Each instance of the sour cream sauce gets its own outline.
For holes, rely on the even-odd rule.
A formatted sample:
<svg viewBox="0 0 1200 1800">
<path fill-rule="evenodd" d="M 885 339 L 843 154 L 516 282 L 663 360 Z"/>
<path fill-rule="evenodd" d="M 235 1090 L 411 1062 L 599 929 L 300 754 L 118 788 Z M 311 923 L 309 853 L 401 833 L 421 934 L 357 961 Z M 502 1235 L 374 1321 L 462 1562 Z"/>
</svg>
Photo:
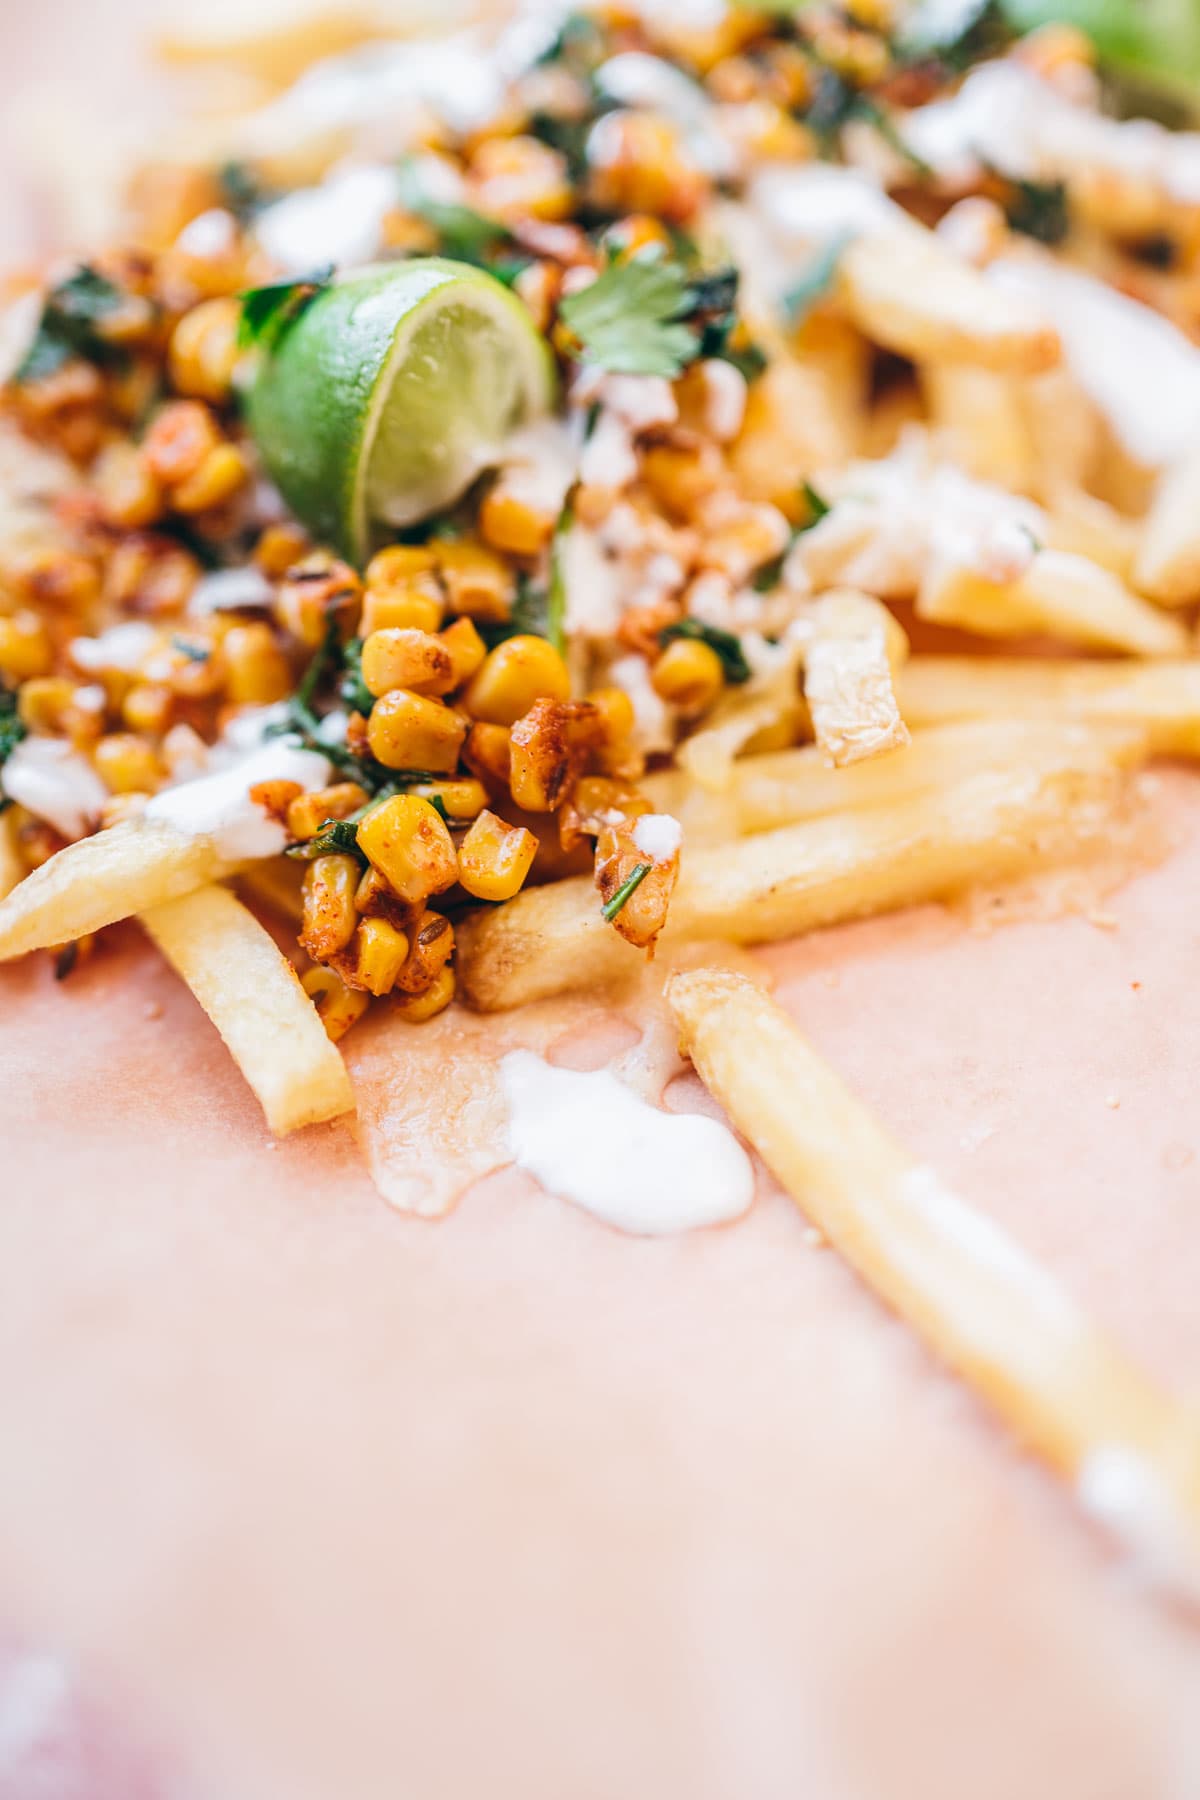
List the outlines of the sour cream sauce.
<svg viewBox="0 0 1200 1800">
<path fill-rule="evenodd" d="M 220 855 L 229 862 L 265 858 L 282 852 L 288 839 L 285 827 L 251 799 L 250 789 L 262 781 L 295 781 L 308 791 L 327 785 L 331 770 L 328 760 L 317 752 L 306 750 L 284 736 L 260 743 L 258 748 L 220 768 L 157 793 L 147 804 L 143 818 L 165 822 L 186 837 L 209 837 Z"/>
<path fill-rule="evenodd" d="M 508 1141 L 514 1160 L 552 1194 L 578 1206 L 617 1229 L 639 1236 L 670 1235 L 730 1221 L 747 1212 L 755 1193 L 751 1161 L 725 1126 L 705 1116 L 668 1113 L 646 1102 L 608 1071 L 580 1072 L 554 1067 L 530 1051 L 513 1051 L 501 1063 L 501 1080 L 509 1111 Z"/>
</svg>

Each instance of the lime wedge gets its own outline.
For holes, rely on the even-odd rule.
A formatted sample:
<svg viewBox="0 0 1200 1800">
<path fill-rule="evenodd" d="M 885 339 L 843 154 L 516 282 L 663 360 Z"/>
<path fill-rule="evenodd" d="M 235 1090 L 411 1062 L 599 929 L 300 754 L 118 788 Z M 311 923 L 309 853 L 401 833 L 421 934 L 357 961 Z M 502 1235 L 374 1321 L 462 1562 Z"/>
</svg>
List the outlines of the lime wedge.
<svg viewBox="0 0 1200 1800">
<path fill-rule="evenodd" d="M 247 399 L 247 417 L 268 473 L 295 514 L 318 537 L 361 565 L 387 531 L 415 523 L 455 501 L 484 470 L 497 464 L 510 433 L 554 404 L 556 382 L 552 354 L 522 303 L 494 278 L 471 266 L 441 259 L 418 259 L 352 273 L 316 296 L 262 361 Z"/>
</svg>

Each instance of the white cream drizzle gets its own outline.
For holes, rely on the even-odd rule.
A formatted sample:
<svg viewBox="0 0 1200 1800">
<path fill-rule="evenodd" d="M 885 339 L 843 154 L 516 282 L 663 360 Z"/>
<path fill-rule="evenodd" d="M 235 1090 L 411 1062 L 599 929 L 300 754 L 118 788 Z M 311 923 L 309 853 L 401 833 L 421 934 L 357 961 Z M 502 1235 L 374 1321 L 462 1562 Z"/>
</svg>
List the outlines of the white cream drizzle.
<svg viewBox="0 0 1200 1800">
<path fill-rule="evenodd" d="M 648 813 L 637 818 L 633 834 L 635 847 L 655 863 L 669 862 L 680 850 L 683 838 L 683 830 L 679 820 L 669 814 Z"/>
<path fill-rule="evenodd" d="M 69 840 L 79 839 L 93 829 L 109 796 L 108 789 L 85 756 L 62 739 L 29 735 L 19 743 L 0 770 L 0 787 L 7 796 Z"/>
<path fill-rule="evenodd" d="M 297 190 L 264 210 L 255 221 L 255 236 L 264 251 L 283 272 L 297 274 L 331 263 L 342 267 L 370 261 L 381 249 L 383 220 L 399 199 L 399 182 L 394 168 L 366 164 L 335 170 L 318 186 Z"/>
<path fill-rule="evenodd" d="M 1077 1498 L 1085 1513 L 1103 1527 L 1130 1558 L 1136 1574 L 1155 1586 L 1171 1588 L 1195 1600 L 1200 1599 L 1200 1568 L 1195 1545 L 1189 1540 L 1179 1508 L 1158 1474 L 1135 1449 L 1116 1443 L 1102 1445 L 1087 1456 L 1076 1479 Z"/>
<path fill-rule="evenodd" d="M 225 767 L 162 790 L 148 802 L 143 816 L 149 820 L 162 820 L 187 837 L 210 837 L 221 856 L 231 862 L 261 858 L 281 853 L 287 841 L 287 829 L 250 798 L 250 788 L 259 783 L 273 780 L 295 781 L 308 791 L 326 785 L 332 772 L 327 758 L 298 746 L 294 741 L 280 736 Z"/>
<path fill-rule="evenodd" d="M 726 1127 L 706 1116 L 666 1113 L 638 1096 L 607 1070 L 584 1073 L 554 1067 L 530 1051 L 513 1051 L 501 1063 L 501 1079 L 509 1110 L 508 1144 L 516 1162 L 556 1196 L 577 1205 L 608 1224 L 633 1235 L 669 1235 L 729 1221 L 746 1213 L 754 1198 L 754 1176 L 750 1160 Z"/>
<path fill-rule="evenodd" d="M 199 579 L 191 593 L 186 610 L 191 617 L 200 617 L 226 610 L 244 610 L 268 606 L 273 599 L 274 588 L 264 573 L 254 563 L 243 566 L 208 572 Z"/>
<path fill-rule="evenodd" d="M 1009 292 L 1030 299 L 1047 313 L 1058 330 L 1070 372 L 1107 420 L 1121 444 L 1134 459 L 1153 468 L 1165 465 L 1200 444 L 1200 350 L 1167 318 L 1096 279 L 1042 257 L 998 258 L 987 269 L 988 278 Z"/>
<path fill-rule="evenodd" d="M 96 636 L 74 638 L 67 647 L 72 661 L 80 670 L 90 674 L 107 672 L 136 673 L 152 650 L 161 642 L 160 632 L 146 621 L 128 621 L 113 626 Z"/>
</svg>

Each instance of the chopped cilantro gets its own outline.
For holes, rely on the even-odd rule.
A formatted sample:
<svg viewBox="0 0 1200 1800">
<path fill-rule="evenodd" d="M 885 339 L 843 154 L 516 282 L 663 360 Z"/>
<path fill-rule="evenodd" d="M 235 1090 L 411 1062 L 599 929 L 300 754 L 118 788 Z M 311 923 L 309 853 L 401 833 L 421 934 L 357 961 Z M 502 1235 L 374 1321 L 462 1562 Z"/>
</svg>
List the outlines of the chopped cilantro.
<svg viewBox="0 0 1200 1800">
<path fill-rule="evenodd" d="M 0 685 L 0 772 L 8 758 L 27 734 L 27 728 L 19 716 L 17 708 L 17 697 L 14 691 Z M 0 813 L 12 802 L 0 790 Z"/>
<path fill-rule="evenodd" d="M 356 825 L 351 819 L 339 820 L 329 819 L 324 822 L 312 838 L 289 848 L 285 853 L 291 858 L 308 861 L 327 854 L 347 854 L 359 856 Z"/>
<path fill-rule="evenodd" d="M 1068 234 L 1070 223 L 1067 189 L 1062 181 L 1041 182 L 1026 180 L 1014 180 L 1009 183 L 1009 196 L 1004 210 L 1011 229 L 1051 246 L 1059 244 Z"/>
<path fill-rule="evenodd" d="M 817 524 L 829 513 L 831 507 L 806 479 L 801 486 L 801 494 L 809 513 L 803 523 L 793 527 L 788 544 L 782 552 L 760 568 L 754 577 L 751 585 L 758 592 L 768 592 L 779 584 L 787 556 L 798 538 Z"/>
<path fill-rule="evenodd" d="M 582 12 L 571 12 L 565 16 L 550 42 L 535 59 L 535 66 L 545 66 L 558 63 L 564 64 L 576 74 L 590 73 L 606 58 L 607 46 L 603 31 L 597 20 Z"/>
<path fill-rule="evenodd" d="M 74 355 L 96 363 L 115 363 L 122 358 L 119 348 L 105 341 L 96 329 L 99 322 L 125 304 L 125 297 L 120 290 L 88 264 L 82 264 L 73 274 L 47 292 L 35 337 L 13 377 L 19 383 L 33 382 L 53 374 Z"/>
<path fill-rule="evenodd" d="M 269 203 L 272 197 L 253 170 L 243 162 L 232 160 L 222 165 L 216 174 L 224 207 L 242 223 L 250 220 Z"/>
<path fill-rule="evenodd" d="M 675 262 L 642 253 L 624 262 L 613 262 L 593 283 L 562 301 L 559 315 L 579 343 L 584 361 L 613 372 L 675 378 L 699 354 L 699 339 L 683 320 L 690 310 L 692 289 L 686 274 Z"/>
<path fill-rule="evenodd" d="M 721 359 L 728 362 L 739 371 L 748 384 L 759 379 L 768 366 L 769 359 L 766 353 L 755 341 L 747 339 L 743 344 L 727 344 L 719 353 Z"/>
<path fill-rule="evenodd" d="M 207 645 L 197 643 L 181 636 L 175 635 L 171 640 L 173 648 L 192 662 L 203 663 L 209 660 L 211 652 Z"/>
<path fill-rule="evenodd" d="M 355 711 L 368 715 L 375 701 L 362 678 L 362 655 L 363 641 L 360 636 L 347 641 L 342 652 L 344 671 L 338 686 L 339 698 L 349 711 Z"/>
<path fill-rule="evenodd" d="M 627 879 L 601 908 L 602 916 L 606 922 L 612 922 L 624 907 L 651 869 L 651 862 L 638 862 Z"/>
<path fill-rule="evenodd" d="M 479 266 L 489 266 L 489 254 L 512 241 L 511 234 L 506 226 L 461 203 L 440 201 L 428 194 L 421 182 L 419 170 L 415 162 L 410 160 L 400 166 L 400 201 L 405 210 L 424 220 L 437 233 L 440 251 L 449 257 Z"/>
<path fill-rule="evenodd" d="M 818 524 L 832 509 L 831 504 L 822 497 L 807 479 L 802 483 L 801 492 L 809 511 L 809 517 L 798 529 L 798 535 Z"/>
<path fill-rule="evenodd" d="M 697 640 L 706 644 L 719 656 L 726 681 L 735 686 L 750 680 L 752 671 L 743 651 L 740 641 L 735 634 L 693 618 L 684 618 L 666 626 L 659 633 L 659 644 L 664 647 L 675 639 Z"/>
<path fill-rule="evenodd" d="M 239 343 L 244 347 L 256 346 L 268 352 L 275 348 L 286 331 L 317 295 L 332 284 L 333 265 L 327 265 L 306 276 L 278 281 L 245 291 L 240 296 L 242 310 L 239 325 Z"/>
<path fill-rule="evenodd" d="M 816 305 L 830 291 L 837 274 L 841 256 L 851 238 L 851 233 L 840 233 L 831 238 L 814 256 L 804 272 L 786 290 L 781 299 L 782 310 L 790 326 L 797 327 L 804 321 Z"/>
</svg>

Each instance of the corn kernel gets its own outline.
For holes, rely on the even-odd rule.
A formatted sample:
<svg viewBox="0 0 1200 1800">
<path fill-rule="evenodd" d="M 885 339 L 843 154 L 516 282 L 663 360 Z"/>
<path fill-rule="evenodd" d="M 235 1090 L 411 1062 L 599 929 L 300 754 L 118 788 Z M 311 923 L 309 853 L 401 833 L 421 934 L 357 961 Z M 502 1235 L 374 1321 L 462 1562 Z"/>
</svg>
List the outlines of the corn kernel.
<svg viewBox="0 0 1200 1800">
<path fill-rule="evenodd" d="M 515 575 L 507 564 L 493 552 L 477 544 L 452 542 L 436 544 L 438 566 L 452 612 L 487 621 L 500 623 L 508 620 L 515 594 Z"/>
<path fill-rule="evenodd" d="M 635 715 L 632 701 L 624 690 L 614 685 L 606 685 L 592 691 L 588 697 L 590 704 L 597 708 L 600 718 L 601 731 L 608 744 L 619 744 L 631 737 L 635 724 Z"/>
<path fill-rule="evenodd" d="M 403 901 L 416 903 L 445 890 L 456 881 L 458 870 L 454 847 L 447 827 L 437 810 L 425 800 L 411 794 L 395 795 L 366 813 L 358 827 L 358 846 Z"/>
<path fill-rule="evenodd" d="M 189 310 L 178 323 L 172 335 L 169 350 L 169 369 L 173 385 L 180 394 L 220 404 L 228 399 L 238 358 L 238 331 L 240 308 L 237 299 L 222 297 L 205 301 Z"/>
<path fill-rule="evenodd" d="M 412 545 L 392 545 L 374 554 L 367 567 L 365 578 L 367 587 L 385 588 L 405 585 L 412 579 L 425 575 L 436 575 L 437 557 L 432 547 Z"/>
<path fill-rule="evenodd" d="M 723 460 L 715 444 L 703 443 L 693 446 L 666 444 L 648 446 L 641 453 L 642 475 L 651 492 L 663 508 L 676 519 L 687 521 L 691 519 L 699 505 L 720 487 L 724 478 Z"/>
<path fill-rule="evenodd" d="M 417 1024 L 430 1019 L 446 1009 L 454 998 L 456 983 L 453 967 L 447 965 L 440 972 L 431 986 L 422 994 L 394 999 L 394 1012 L 409 1023 Z"/>
<path fill-rule="evenodd" d="M 510 825 L 489 810 L 484 810 L 473 823 L 461 843 L 458 854 L 458 877 L 462 886 L 474 897 L 493 902 L 510 899 L 520 890 L 532 866 L 537 849 L 537 838 L 524 827 Z"/>
<path fill-rule="evenodd" d="M 137 446 L 118 439 L 104 448 L 92 471 L 92 484 L 99 499 L 104 522 L 118 529 L 138 529 L 154 523 L 162 514 L 164 502 L 162 488 L 147 459 Z"/>
<path fill-rule="evenodd" d="M 487 791 L 481 781 L 472 776 L 413 785 L 412 792 L 431 802 L 440 802 L 450 820 L 455 822 L 468 821 L 476 817 L 487 804 Z"/>
<path fill-rule="evenodd" d="M 363 917 L 358 925 L 354 946 L 355 973 L 358 980 L 368 993 L 378 997 L 391 991 L 409 955 L 408 937 L 384 918 Z"/>
<path fill-rule="evenodd" d="M 537 556 L 551 539 L 557 516 L 534 506 L 501 477 L 484 497 L 479 510 L 479 530 L 488 545 L 511 555 L 530 557 Z"/>
<path fill-rule="evenodd" d="M 234 495 L 247 482 L 249 471 L 245 456 L 239 448 L 231 443 L 223 443 L 210 451 L 193 474 L 176 485 L 171 492 L 171 505 L 182 513 L 198 513 L 220 505 Z"/>
<path fill-rule="evenodd" d="M 122 722 L 132 731 L 160 736 L 168 729 L 175 699 L 170 687 L 162 683 L 143 683 L 132 686 L 121 701 Z"/>
<path fill-rule="evenodd" d="M 366 730 L 371 754 L 388 768 L 425 770 L 435 773 L 451 773 L 455 770 L 467 728 L 466 722 L 450 709 L 436 700 L 400 688 L 381 697 L 372 709 Z"/>
<path fill-rule="evenodd" d="M 19 683 L 30 678 L 46 676 L 52 666 L 52 649 L 46 628 L 40 617 L 32 611 L 22 610 L 10 616 L 0 616 L 0 673 Z"/>
<path fill-rule="evenodd" d="M 362 651 L 362 675 L 365 686 L 376 698 L 397 689 L 407 689 L 417 694 L 442 695 L 455 685 L 452 658 L 437 636 L 413 629 L 390 628 L 372 632 L 364 641 Z"/>
<path fill-rule="evenodd" d="M 413 995 L 426 992 L 433 984 L 453 953 L 455 942 L 454 932 L 449 920 L 437 912 L 426 910 L 422 915 L 418 926 L 413 935 L 408 957 L 396 980 L 396 987 L 406 994 Z"/>
<path fill-rule="evenodd" d="M 602 242 L 606 250 L 610 250 L 622 260 L 627 260 L 641 251 L 653 248 L 665 255 L 672 254 L 673 247 L 670 235 L 660 220 L 644 213 L 628 215 L 611 226 L 603 233 Z"/>
<path fill-rule="evenodd" d="M 724 672 L 720 659 L 711 647 L 701 641 L 679 638 L 670 643 L 654 665 L 651 674 L 652 685 L 661 698 L 688 714 L 701 714 L 712 705 L 724 687 Z"/>
<path fill-rule="evenodd" d="M 510 726 L 523 716 L 538 698 L 550 698 L 565 702 L 570 692 L 570 678 L 563 657 L 546 638 L 521 634 L 505 640 L 489 654 L 466 690 L 464 704 L 473 717 L 484 722 Z"/>
<path fill-rule="evenodd" d="M 338 1042 L 369 1007 L 369 995 L 348 986 L 332 968 L 317 966 L 306 972 L 302 979 L 302 986 L 312 1000 L 331 1041 Z"/>
<path fill-rule="evenodd" d="M 300 795 L 289 804 L 286 817 L 288 834 L 293 840 L 304 841 L 313 838 L 327 820 L 344 820 L 367 803 L 368 796 L 365 790 L 355 782 L 343 782 Z"/>
<path fill-rule="evenodd" d="M 224 636 L 223 649 L 227 671 L 225 693 L 232 704 L 266 705 L 285 698 L 292 690 L 292 675 L 289 661 L 266 622 L 233 626 Z"/>
<path fill-rule="evenodd" d="M 107 829 L 114 825 L 138 816 L 142 813 L 150 796 L 143 792 L 132 791 L 110 795 L 102 807 L 99 820 L 101 829 Z"/>
<path fill-rule="evenodd" d="M 511 752 L 510 731 L 507 727 L 479 722 L 472 724 L 463 747 L 463 759 L 475 775 L 492 789 L 507 793 L 511 767 Z"/>
<path fill-rule="evenodd" d="M 481 666 L 487 655 L 486 645 L 471 619 L 462 616 L 439 634 L 441 643 L 451 658 L 453 680 L 452 687 L 457 688 L 473 677 Z"/>
<path fill-rule="evenodd" d="M 621 109 L 602 116 L 589 138 L 590 181 L 588 195 L 597 207 L 611 213 L 639 212 L 679 224 L 691 217 L 707 196 L 709 182 L 685 148 L 678 128 L 670 121 L 653 113 Z"/>
<path fill-rule="evenodd" d="M 355 906 L 360 915 L 384 918 L 407 935 L 414 929 L 422 907 L 422 902 L 412 903 L 402 900 L 378 869 L 369 865 L 361 876 L 355 896 Z"/>
<path fill-rule="evenodd" d="M 62 728 L 63 718 L 73 699 L 74 685 L 68 678 L 48 676 L 26 680 L 19 690 L 17 698 L 18 717 L 28 730 L 49 734 L 58 733 Z"/>
<path fill-rule="evenodd" d="M 474 199 L 485 216 L 507 221 L 519 218 L 558 220 L 570 210 L 571 194 L 566 163 L 562 154 L 534 137 L 494 135 L 483 140 L 474 154 L 471 171 Z"/>
<path fill-rule="evenodd" d="M 391 588 L 368 588 L 364 595 L 360 629 L 364 639 L 379 630 L 394 629 L 408 629 L 434 633 L 438 631 L 444 612 L 444 602 L 433 576 Z"/>
<path fill-rule="evenodd" d="M 149 743 L 131 733 L 114 733 L 101 738 L 96 744 L 93 753 L 93 761 L 97 772 L 113 793 L 152 792 L 157 789 L 162 775 L 162 769 L 156 752 Z"/>
<path fill-rule="evenodd" d="M 254 551 L 254 560 L 268 578 L 276 579 L 282 577 L 308 553 L 311 547 L 304 529 L 290 521 L 269 526 L 262 534 Z"/>
<path fill-rule="evenodd" d="M 208 408 L 193 400 L 171 402 L 162 408 L 151 423 L 143 443 L 143 451 L 153 475 L 168 488 L 173 488 L 195 475 L 211 452 L 221 444 L 220 433 Z"/>
<path fill-rule="evenodd" d="M 316 552 L 288 570 L 276 596 L 275 611 L 279 623 L 306 647 L 315 650 L 324 643 L 330 617 L 337 618 L 340 635 L 346 640 L 352 635 L 361 610 L 362 584 L 356 572 L 346 563 L 321 552 Z"/>
<path fill-rule="evenodd" d="M 303 884 L 303 927 L 299 939 L 301 947 L 316 960 L 325 960 L 345 948 L 353 936 L 359 921 L 354 899 L 359 877 L 359 863 L 355 857 L 347 855 L 328 855 L 315 858 L 306 869 Z"/>
</svg>

